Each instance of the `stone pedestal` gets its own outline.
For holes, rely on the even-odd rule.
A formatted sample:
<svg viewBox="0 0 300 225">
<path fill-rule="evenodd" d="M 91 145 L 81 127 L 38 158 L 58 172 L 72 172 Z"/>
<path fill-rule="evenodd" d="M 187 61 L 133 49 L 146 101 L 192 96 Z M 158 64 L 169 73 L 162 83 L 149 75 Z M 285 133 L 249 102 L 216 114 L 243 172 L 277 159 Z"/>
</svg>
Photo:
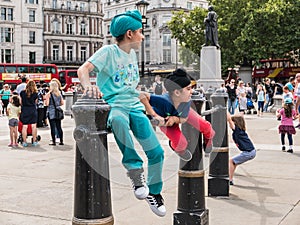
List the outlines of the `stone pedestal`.
<svg viewBox="0 0 300 225">
<path fill-rule="evenodd" d="M 277 109 L 278 109 L 282 108 L 282 95 L 274 95 L 273 98 L 274 103 L 272 107 L 270 108 L 270 112 L 272 113 L 276 113 Z"/>
<path fill-rule="evenodd" d="M 248 83 L 248 81 L 251 85 L 252 83 L 252 68 L 247 66 L 242 66 L 239 68 L 239 72 L 238 74 L 240 78 L 245 82 L 243 83 Z"/>
<path fill-rule="evenodd" d="M 211 87 L 211 88 L 216 89 L 220 88 L 221 84 L 224 83 L 224 82 L 221 76 L 221 51 L 214 46 L 206 46 L 201 49 L 200 66 L 200 79 L 197 81 L 198 85 L 203 84 L 204 89 L 206 90 Z"/>
</svg>

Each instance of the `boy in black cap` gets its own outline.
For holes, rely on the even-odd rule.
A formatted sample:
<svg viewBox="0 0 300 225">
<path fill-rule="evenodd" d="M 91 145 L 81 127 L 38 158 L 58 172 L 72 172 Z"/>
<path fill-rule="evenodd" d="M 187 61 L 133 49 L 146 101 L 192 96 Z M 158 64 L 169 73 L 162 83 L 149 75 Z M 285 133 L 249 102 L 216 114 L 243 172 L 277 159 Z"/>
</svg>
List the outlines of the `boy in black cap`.
<svg viewBox="0 0 300 225">
<path fill-rule="evenodd" d="M 182 160 L 188 161 L 192 158 L 192 154 L 187 148 L 188 143 L 185 137 L 180 130 L 179 124 L 187 122 L 198 130 L 204 135 L 206 146 L 211 145 L 211 141 L 214 135 L 214 132 L 210 123 L 202 118 L 196 111 L 191 108 L 191 104 L 192 86 L 190 77 L 184 69 L 177 69 L 165 79 L 164 84 L 168 93 L 161 95 L 155 95 L 144 92 L 140 93 L 140 100 L 145 106 L 146 110 L 153 118 L 158 120 L 161 131 L 166 134 L 170 141 L 170 147 L 180 156 Z"/>
</svg>

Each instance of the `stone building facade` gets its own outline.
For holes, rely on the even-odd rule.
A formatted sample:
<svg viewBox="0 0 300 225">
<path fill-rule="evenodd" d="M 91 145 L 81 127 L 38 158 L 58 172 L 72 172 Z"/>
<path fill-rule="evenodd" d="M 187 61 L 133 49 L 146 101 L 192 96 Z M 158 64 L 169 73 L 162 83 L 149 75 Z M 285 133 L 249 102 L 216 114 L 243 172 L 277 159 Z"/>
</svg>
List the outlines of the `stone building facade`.
<svg viewBox="0 0 300 225">
<path fill-rule="evenodd" d="M 44 40 L 44 57 L 43 62 L 56 64 L 60 68 L 75 68 L 81 65 L 85 61 L 98 49 L 103 45 L 103 30 L 102 32 L 103 14 L 102 5 L 100 0 L 44 0 L 44 5 L 43 24 L 44 30 L 43 34 Z"/>
<path fill-rule="evenodd" d="M 171 20 L 172 14 L 173 11 L 182 10 L 188 11 L 193 9 L 196 7 L 208 8 L 208 2 L 205 0 L 153 0 L 147 1 L 150 5 L 147 8 L 147 23 L 144 30 L 145 39 L 144 42 L 144 48 L 145 70 L 166 69 L 175 69 L 178 65 L 180 60 L 178 57 L 178 44 L 176 40 L 171 38 L 171 32 L 167 26 L 167 22 Z M 115 15 L 131 9 L 136 9 L 135 4 L 139 1 L 133 0 L 103 0 L 104 16 L 104 28 L 105 44 L 109 44 L 115 42 L 109 31 L 109 25 L 111 20 Z M 142 61 L 141 53 L 139 50 L 138 54 L 140 63 Z"/>
<path fill-rule="evenodd" d="M 41 63 L 43 59 L 43 24 L 41 19 L 43 15 L 41 0 L 1 0 L 0 3 L 1 12 L 0 25 L 0 50 L 1 54 L 0 63 Z"/>
</svg>

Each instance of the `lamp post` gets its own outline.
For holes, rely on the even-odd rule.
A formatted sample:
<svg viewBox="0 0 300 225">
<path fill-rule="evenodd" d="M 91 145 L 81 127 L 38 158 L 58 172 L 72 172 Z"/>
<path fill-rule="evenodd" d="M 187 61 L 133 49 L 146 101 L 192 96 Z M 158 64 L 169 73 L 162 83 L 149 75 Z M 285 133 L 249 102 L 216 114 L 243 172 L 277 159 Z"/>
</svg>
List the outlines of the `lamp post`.
<svg viewBox="0 0 300 225">
<path fill-rule="evenodd" d="M 142 25 L 143 35 L 144 33 L 144 29 L 147 22 L 146 14 L 147 10 L 147 5 L 148 7 L 149 3 L 143 0 L 140 1 L 136 3 L 136 5 L 137 8 L 140 12 L 142 16 Z M 144 77 L 145 69 L 145 49 L 144 51 L 145 44 L 143 39 L 141 49 L 141 76 Z"/>
</svg>

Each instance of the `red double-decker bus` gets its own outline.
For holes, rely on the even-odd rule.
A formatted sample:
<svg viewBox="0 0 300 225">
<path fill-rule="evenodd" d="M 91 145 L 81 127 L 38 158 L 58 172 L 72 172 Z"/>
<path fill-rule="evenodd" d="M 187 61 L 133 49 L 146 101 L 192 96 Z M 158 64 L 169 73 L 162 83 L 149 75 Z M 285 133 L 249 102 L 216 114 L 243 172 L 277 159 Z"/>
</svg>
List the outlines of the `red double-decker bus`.
<svg viewBox="0 0 300 225">
<path fill-rule="evenodd" d="M 252 77 L 254 80 L 258 80 L 264 78 L 269 78 L 277 80 L 287 80 L 291 77 L 296 75 L 295 74 L 300 72 L 300 66 L 292 64 L 289 59 L 265 59 L 259 61 L 259 65 L 255 66 L 253 69 Z"/>
<path fill-rule="evenodd" d="M 67 91 L 71 84 L 76 85 L 80 84 L 80 82 L 77 74 L 77 70 L 75 69 L 66 69 L 68 70 L 63 70 L 59 71 L 59 79 L 61 83 L 64 88 L 64 91 Z M 90 80 L 91 84 L 96 84 L 96 73 L 92 72 L 88 75 L 90 76 Z"/>
<path fill-rule="evenodd" d="M 0 81 L 2 81 L 0 85 L 4 84 L 3 83 L 12 85 L 13 87 L 22 82 L 20 78 L 25 76 L 27 79 L 31 79 L 37 82 L 43 81 L 47 83 L 51 81 L 52 78 L 59 78 L 57 66 L 54 64 L 28 64 L 8 63 L 1 63 L 0 66 Z"/>
</svg>

